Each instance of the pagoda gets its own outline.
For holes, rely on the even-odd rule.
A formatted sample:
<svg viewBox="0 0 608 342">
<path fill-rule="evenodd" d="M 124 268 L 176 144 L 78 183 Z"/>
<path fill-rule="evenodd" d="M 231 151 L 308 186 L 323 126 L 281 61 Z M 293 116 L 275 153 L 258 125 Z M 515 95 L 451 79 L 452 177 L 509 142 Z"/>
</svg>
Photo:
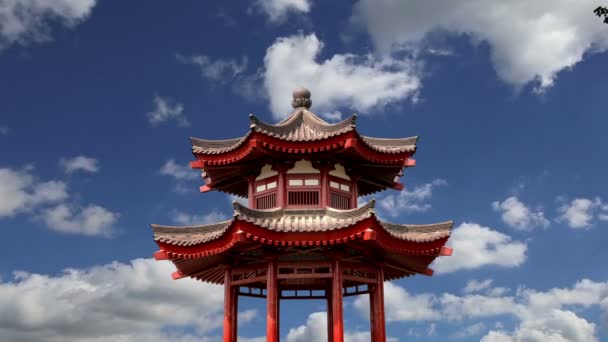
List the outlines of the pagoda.
<svg viewBox="0 0 608 342">
<path fill-rule="evenodd" d="M 237 341 L 237 312 L 239 296 L 265 298 L 267 303 L 266 338 L 269 342 L 279 341 L 280 300 L 297 299 L 322 299 L 327 301 L 328 341 L 342 342 L 344 338 L 343 313 L 343 297 L 369 294 L 371 341 L 386 341 L 383 282 L 419 274 L 431 276 L 434 272 L 428 267 L 437 256 L 451 255 L 452 250 L 445 246 L 450 234 L 452 221 L 424 225 L 387 223 L 375 215 L 374 200 L 360 206 L 359 197 L 388 189 L 401 190 L 405 187 L 399 181 L 404 168 L 415 166 L 414 154 L 418 137 L 387 139 L 361 135 L 356 128 L 356 114 L 338 123 L 329 123 L 310 111 L 310 92 L 302 87 L 294 91 L 292 104 L 295 109 L 285 120 L 273 125 L 250 115 L 250 129 L 243 137 L 225 140 L 190 139 L 195 160 L 191 162 L 191 168 L 203 170 L 201 192 L 218 191 L 246 198 L 248 205 L 233 202 L 234 214 L 230 220 L 211 224 L 188 226 L 152 225 L 154 239 L 160 248 L 153 256 L 158 260 L 170 260 L 178 269 L 172 274 L 173 279 L 188 277 L 224 286 L 223 342 Z"/>
</svg>

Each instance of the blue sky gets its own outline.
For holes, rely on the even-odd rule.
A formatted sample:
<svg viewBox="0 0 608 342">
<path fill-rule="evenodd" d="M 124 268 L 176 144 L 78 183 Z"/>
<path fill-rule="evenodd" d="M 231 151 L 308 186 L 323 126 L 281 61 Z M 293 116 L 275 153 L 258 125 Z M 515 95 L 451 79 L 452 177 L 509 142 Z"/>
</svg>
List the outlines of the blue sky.
<svg viewBox="0 0 608 342">
<path fill-rule="evenodd" d="M 415 166 L 401 178 L 407 189 L 376 194 L 378 213 L 385 220 L 402 223 L 428 223 L 453 219 L 456 225 L 450 241 L 455 255 L 436 261 L 434 277 L 419 276 L 386 284 L 387 332 L 395 340 L 454 341 L 608 341 L 608 250 L 608 190 L 605 179 L 608 170 L 605 102 L 608 29 L 592 12 L 598 3 L 585 0 L 531 1 L 517 0 L 496 4 L 481 1 L 360 1 L 264 0 L 226 4 L 194 1 L 137 3 L 88 0 L 10 0 L 0 7 L 0 226 L 4 239 L 0 262 L 0 340 L 11 341 L 217 341 L 221 335 L 222 288 L 188 280 L 171 281 L 172 264 L 149 259 L 156 249 L 148 224 L 188 224 L 218 221 L 230 216 L 232 198 L 220 193 L 199 194 L 200 177 L 186 166 L 191 156 L 188 138 L 226 139 L 247 133 L 249 112 L 272 123 L 288 115 L 292 89 L 301 84 L 312 91 L 313 111 L 331 122 L 357 112 L 360 133 L 381 137 L 420 136 Z M 324 340 L 324 303 L 320 301 L 282 302 L 281 337 L 290 342 Z M 264 341 L 265 301 L 242 299 L 239 332 L 243 341 Z M 348 341 L 369 341 L 365 298 L 346 302 L 345 319 Z"/>
</svg>

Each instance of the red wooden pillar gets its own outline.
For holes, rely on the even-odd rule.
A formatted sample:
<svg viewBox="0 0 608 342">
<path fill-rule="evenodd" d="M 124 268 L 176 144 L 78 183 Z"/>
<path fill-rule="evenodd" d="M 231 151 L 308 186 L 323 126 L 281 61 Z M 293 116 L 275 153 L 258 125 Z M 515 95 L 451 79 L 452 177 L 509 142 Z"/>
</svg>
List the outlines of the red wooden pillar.
<svg viewBox="0 0 608 342">
<path fill-rule="evenodd" d="M 234 305 L 232 281 L 232 271 L 230 267 L 225 267 L 224 284 L 224 310 L 223 333 L 223 342 L 236 342 L 236 339 L 233 339 L 234 331 L 236 328 L 234 325 L 235 321 L 234 316 L 236 313 L 233 311 L 235 307 Z"/>
<path fill-rule="evenodd" d="M 333 261 L 332 270 L 332 310 L 333 332 L 333 342 L 343 342 L 344 338 L 343 315 L 343 279 L 341 263 L 339 259 L 335 258 Z"/>
<path fill-rule="evenodd" d="M 267 281 L 267 323 L 267 342 L 279 342 L 278 327 L 278 301 L 277 270 L 277 262 L 275 258 L 268 260 Z"/>
<path fill-rule="evenodd" d="M 370 311 L 370 330 L 371 340 L 372 342 L 376 342 L 377 341 L 376 334 L 376 321 L 375 316 L 376 318 L 375 298 L 376 286 L 372 284 L 368 284 L 369 293 Z"/>
<path fill-rule="evenodd" d="M 239 287 L 237 286 L 232 286 L 232 332 L 231 337 L 232 335 L 232 341 L 236 342 L 238 338 L 238 299 Z"/>
<path fill-rule="evenodd" d="M 327 341 L 329 342 L 333 342 L 333 314 L 332 316 L 333 309 L 331 285 L 326 289 L 327 311 Z"/>
<path fill-rule="evenodd" d="M 328 177 L 329 169 L 327 166 L 323 165 L 323 166 L 319 167 L 320 175 L 320 199 L 321 203 L 320 204 L 322 208 L 328 206 L 329 200 L 328 202 L 329 193 L 328 195 L 329 190 L 329 186 Z"/>
<path fill-rule="evenodd" d="M 286 177 L 289 166 L 287 165 L 275 165 L 272 169 L 278 172 L 277 183 L 277 206 L 280 207 L 285 208 L 287 204 L 287 194 L 286 190 L 287 186 L 287 181 Z"/>
<path fill-rule="evenodd" d="M 356 176 L 351 175 L 351 195 L 350 204 L 351 204 L 350 208 L 357 208 L 358 206 L 358 182 L 359 176 L 354 175 Z"/>
<path fill-rule="evenodd" d="M 255 181 L 256 177 L 254 176 L 249 176 L 247 177 L 248 183 L 248 204 L 249 208 L 255 209 L 256 208 L 255 195 Z"/>
<path fill-rule="evenodd" d="M 386 342 L 386 332 L 384 310 L 384 286 L 383 288 L 384 280 L 384 266 L 379 264 L 378 268 L 376 280 L 376 284 L 374 286 L 375 289 L 372 296 L 373 298 L 374 322 L 374 337 L 376 342 Z"/>
</svg>

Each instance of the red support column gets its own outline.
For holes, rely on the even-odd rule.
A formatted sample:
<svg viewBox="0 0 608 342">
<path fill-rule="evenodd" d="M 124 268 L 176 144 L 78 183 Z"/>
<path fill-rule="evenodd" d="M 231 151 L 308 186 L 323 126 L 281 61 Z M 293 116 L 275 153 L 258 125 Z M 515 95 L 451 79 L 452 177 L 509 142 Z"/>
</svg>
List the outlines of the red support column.
<svg viewBox="0 0 608 342">
<path fill-rule="evenodd" d="M 272 168 L 278 172 L 277 191 L 277 207 L 285 208 L 287 204 L 286 179 L 286 174 L 288 169 L 288 165 L 278 165 Z"/>
<path fill-rule="evenodd" d="M 231 337 L 232 335 L 232 341 L 236 342 L 238 339 L 238 297 L 239 287 L 237 286 L 232 286 L 232 332 Z"/>
<path fill-rule="evenodd" d="M 333 342 L 333 313 L 332 315 L 333 309 L 331 285 L 326 289 L 327 311 L 327 341 L 329 342 Z"/>
<path fill-rule="evenodd" d="M 333 342 L 344 342 L 343 311 L 343 278 L 340 260 L 337 258 L 333 260 L 332 271 L 332 310 L 333 332 Z"/>
<path fill-rule="evenodd" d="M 381 342 L 386 342 L 386 332 L 384 310 L 384 290 L 383 286 L 384 282 L 384 266 L 379 264 L 378 268 L 376 280 L 375 289 L 373 296 L 375 316 L 374 319 L 375 323 L 375 327 L 374 331 L 376 340 L 374 341 Z"/>
<path fill-rule="evenodd" d="M 359 176 L 355 176 L 351 175 L 351 198 L 350 200 L 351 204 L 351 208 L 353 208 L 353 209 L 358 207 L 358 182 Z"/>
<path fill-rule="evenodd" d="M 329 169 L 325 166 L 321 166 L 323 167 L 319 167 L 320 175 L 320 199 L 321 203 L 320 204 L 322 208 L 327 207 L 329 202 L 328 201 L 329 193 L 328 195 L 329 189 L 328 175 Z"/>
<path fill-rule="evenodd" d="M 279 342 L 278 329 L 278 299 L 277 276 L 277 263 L 276 259 L 268 259 L 267 282 L 267 295 L 266 293 L 267 301 L 267 342 Z"/>
<path fill-rule="evenodd" d="M 235 321 L 233 317 L 234 315 L 233 309 L 234 309 L 233 297 L 232 280 L 232 271 L 230 267 L 225 267 L 224 284 L 224 310 L 223 333 L 223 342 L 236 342 L 236 339 L 233 339 L 233 331 L 235 328 L 233 325 Z"/>
<path fill-rule="evenodd" d="M 248 204 L 249 208 L 254 209 L 256 209 L 255 194 L 255 181 L 256 177 L 254 176 L 249 176 L 247 177 L 248 185 Z"/>
<path fill-rule="evenodd" d="M 368 284 L 369 293 L 370 311 L 370 330 L 371 340 L 372 342 L 376 342 L 377 341 L 376 334 L 376 318 L 375 320 L 376 315 L 375 300 L 376 286 L 372 284 Z"/>
</svg>

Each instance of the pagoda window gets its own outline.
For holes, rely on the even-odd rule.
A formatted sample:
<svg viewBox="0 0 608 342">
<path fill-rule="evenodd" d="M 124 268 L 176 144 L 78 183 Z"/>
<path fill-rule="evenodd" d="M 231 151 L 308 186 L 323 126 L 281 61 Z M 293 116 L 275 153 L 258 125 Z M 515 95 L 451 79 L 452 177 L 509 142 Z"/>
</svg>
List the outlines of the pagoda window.
<svg viewBox="0 0 608 342">
<path fill-rule="evenodd" d="M 330 175 L 329 180 L 329 206 L 336 209 L 341 209 L 343 210 L 351 208 L 351 188 L 350 181 Z"/>
<path fill-rule="evenodd" d="M 287 179 L 287 206 L 292 208 L 299 207 L 320 207 L 320 198 L 321 188 L 319 174 L 311 174 L 297 173 L 289 174 L 288 172 Z"/>
<path fill-rule="evenodd" d="M 277 207 L 277 194 L 278 190 L 277 188 L 278 176 L 272 176 L 267 178 L 260 180 L 255 181 L 254 186 L 255 191 L 254 195 L 255 201 L 255 209 L 269 209 Z"/>
</svg>

